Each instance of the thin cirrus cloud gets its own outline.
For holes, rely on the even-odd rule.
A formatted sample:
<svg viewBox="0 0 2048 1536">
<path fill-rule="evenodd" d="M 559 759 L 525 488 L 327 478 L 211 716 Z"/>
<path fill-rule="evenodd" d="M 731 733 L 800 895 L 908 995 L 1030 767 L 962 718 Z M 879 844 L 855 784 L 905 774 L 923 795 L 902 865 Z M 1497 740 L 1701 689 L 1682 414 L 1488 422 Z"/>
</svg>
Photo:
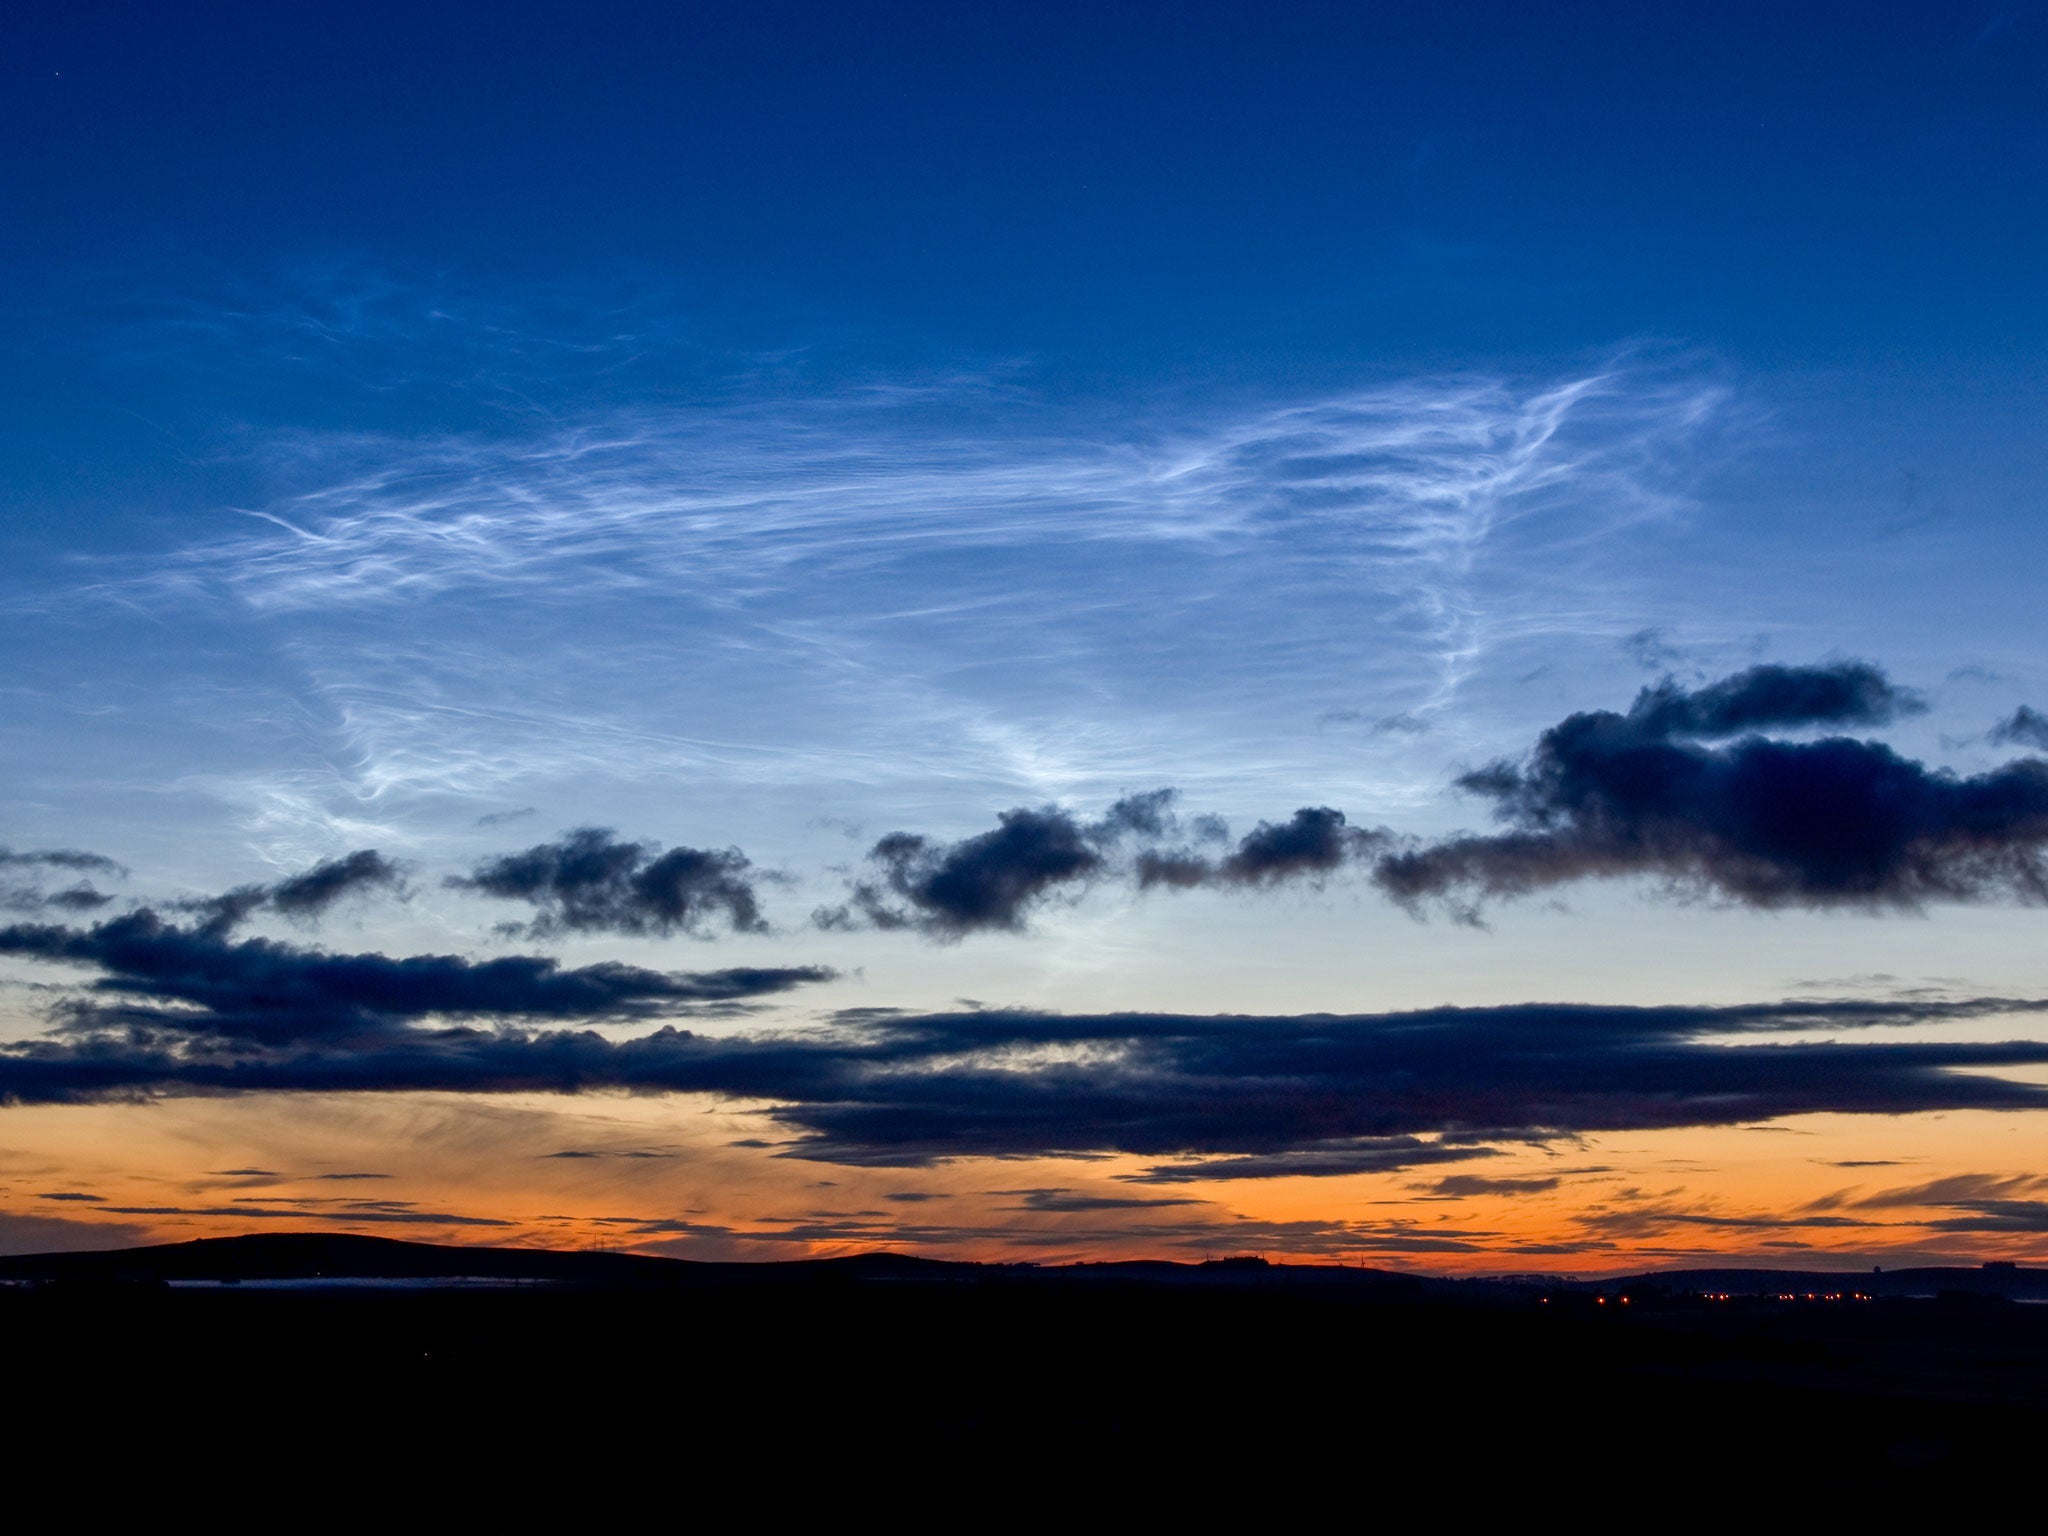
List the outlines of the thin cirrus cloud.
<svg viewBox="0 0 2048 1536">
<path fill-rule="evenodd" d="M 1420 601 L 1442 607 L 1444 587 L 1501 526 L 1578 504 L 1577 532 L 1670 509 L 1675 493 L 1657 486 L 1649 466 L 1726 400 L 1721 386 L 1618 362 L 1604 371 L 1533 385 L 1480 377 L 1408 381 L 1175 432 L 1133 422 L 1122 435 L 1080 435 L 1044 422 L 1008 391 L 970 381 L 868 385 L 837 396 L 636 413 L 555 427 L 535 437 L 299 440 L 283 451 L 298 466 L 366 465 L 363 473 L 300 491 L 256 513 L 265 529 L 189 549 L 158 582 L 217 581 L 265 611 L 382 606 L 457 589 L 546 588 L 566 563 L 602 566 L 607 592 L 654 585 L 784 587 L 808 569 L 844 577 L 941 544 L 952 550 L 1082 540 L 1093 543 L 1313 541 L 1326 534 L 1361 567 L 1386 565 L 1390 582 L 1429 581 Z M 978 424 L 949 419 L 942 434 L 920 426 L 930 408 L 957 394 L 985 410 Z"/>
<path fill-rule="evenodd" d="M 1674 514 L 1731 396 L 1705 366 L 1632 354 L 1573 375 L 1534 379 L 1471 375 L 1398 381 L 1292 402 L 1208 406 L 1173 420 L 1158 406 L 1067 411 L 997 374 L 792 390 L 787 379 L 739 383 L 680 404 L 582 412 L 538 405 L 478 434 L 268 433 L 251 472 L 266 488 L 233 532 L 176 550 L 144 577 L 110 576 L 102 590 L 126 603 L 191 608 L 254 627 L 280 649 L 307 696 L 266 709 L 321 750 L 284 765 L 225 764 L 203 781 L 262 816 L 309 828 L 421 793 L 533 801 L 548 783 L 593 774 L 864 786 L 950 777 L 1045 797 L 1150 777 L 1164 761 L 1193 789 L 1263 771 L 1237 718 L 1295 693 L 1305 722 L 1336 702 L 1298 667 L 1306 648 L 1351 647 L 1343 688 L 1377 690 L 1419 724 L 1441 712 L 1498 637 L 1486 616 L 1513 608 L 1525 629 L 1607 629 L 1585 603 L 1617 535 Z M 1114 729 L 1076 701 L 1130 699 Z"/>
</svg>

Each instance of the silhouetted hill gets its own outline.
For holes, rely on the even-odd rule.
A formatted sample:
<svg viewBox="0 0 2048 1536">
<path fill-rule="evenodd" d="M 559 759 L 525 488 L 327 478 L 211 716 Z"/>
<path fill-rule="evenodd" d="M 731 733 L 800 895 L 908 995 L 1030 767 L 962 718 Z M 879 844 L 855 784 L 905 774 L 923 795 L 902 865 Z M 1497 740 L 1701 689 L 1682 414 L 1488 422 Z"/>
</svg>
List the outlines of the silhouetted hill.
<svg viewBox="0 0 2048 1536">
<path fill-rule="evenodd" d="M 1276 1264 L 1243 1257 L 1196 1263 L 1142 1260 L 1054 1265 L 967 1263 L 892 1253 L 755 1263 L 706 1262 L 613 1252 L 442 1245 L 342 1233 L 263 1233 L 109 1251 L 71 1252 L 0 1258 L 0 1280 L 100 1285 L 181 1282 L 335 1283 L 348 1281 L 541 1283 L 600 1289 L 665 1289 L 802 1284 L 990 1284 L 1084 1290 L 1109 1288 L 1243 1290 L 1498 1302 L 1546 1288 L 1541 1282 L 1460 1281 L 1341 1266 Z M 1841 1293 L 1890 1298 L 1972 1296 L 2048 1301 L 2048 1271 L 1990 1265 L 1869 1271 L 1811 1271 L 1747 1268 L 1663 1270 L 1616 1279 L 1563 1282 L 1549 1288 L 1689 1297 L 1714 1292 L 1744 1297 Z"/>
<path fill-rule="evenodd" d="M 0 1283 L 7 1380 L 0 1425 L 21 1474 L 88 1491 L 116 1477 L 149 1490 L 186 1488 L 200 1469 L 237 1498 L 266 1487 L 297 1517 L 324 1513 L 338 1486 L 364 1488 L 380 1519 L 422 1479 L 464 1512 L 496 1493 L 523 1519 L 537 1497 L 557 1496 L 575 1519 L 639 1481 L 695 1501 L 725 1485 L 757 1516 L 803 1486 L 843 1497 L 889 1476 L 936 1509 L 1033 1508 L 1047 1523 L 1095 1511 L 1078 1490 L 1110 1468 L 1145 1469 L 1129 1518 L 1207 1520 L 1234 1489 L 1265 1519 L 1300 1497 L 1289 1477 L 1352 1477 L 1365 1497 L 1503 1498 L 1509 1519 L 1592 1500 L 1651 1511 L 1725 1494 L 1752 1524 L 1788 1489 L 1899 1523 L 1902 1498 L 1929 1524 L 1971 1512 L 1956 1491 L 2004 1488 L 2048 1434 L 2048 1307 L 1896 1299 L 1844 1305 L 1706 1303 L 1700 1289 L 1752 1294 L 1825 1289 L 1819 1276 L 1772 1270 L 1696 1270 L 1646 1277 L 1672 1304 L 1600 1305 L 1591 1287 L 1435 1280 L 1348 1268 L 1249 1262 L 980 1265 L 889 1254 L 765 1264 L 710 1264 L 625 1254 L 458 1247 L 306 1231 L 2 1260 Z M 1958 1290 L 1961 1276 L 2017 1290 L 2039 1272 L 1931 1269 L 1887 1277 L 1924 1295 Z"/>
<path fill-rule="evenodd" d="M 73 1252 L 0 1258 L 0 1279 L 128 1281 L 375 1279 L 490 1279 L 598 1283 L 643 1281 L 683 1266 L 682 1261 L 617 1253 L 447 1246 L 343 1233 L 301 1232 L 256 1234 L 98 1252 Z"/>
<path fill-rule="evenodd" d="M 847 1282 L 989 1282 L 1093 1286 L 1266 1287 L 1414 1292 L 1422 1288 L 1455 1290 L 1457 1282 L 1427 1280 L 1369 1269 L 1273 1264 L 1242 1258 L 1188 1264 L 1154 1260 L 1045 1266 L 965 1263 L 884 1252 L 838 1258 L 756 1263 L 716 1263 L 620 1253 L 433 1244 L 343 1233 L 270 1232 L 116 1250 L 0 1257 L 0 1281 L 91 1283 L 397 1281 L 526 1281 L 594 1287 L 683 1287 L 705 1284 L 760 1284 L 837 1279 Z"/>
</svg>

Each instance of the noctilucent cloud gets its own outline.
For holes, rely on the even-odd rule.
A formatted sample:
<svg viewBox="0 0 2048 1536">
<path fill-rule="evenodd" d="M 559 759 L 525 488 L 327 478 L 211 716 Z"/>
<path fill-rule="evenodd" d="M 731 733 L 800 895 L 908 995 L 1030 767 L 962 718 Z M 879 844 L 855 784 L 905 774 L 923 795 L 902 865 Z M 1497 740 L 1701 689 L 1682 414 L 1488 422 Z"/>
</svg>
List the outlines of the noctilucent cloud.
<svg viewBox="0 0 2048 1536">
<path fill-rule="evenodd" d="M 885 1248 L 996 1260 L 1262 1253 L 1460 1271 L 1626 1269 L 1719 1255 L 1818 1265 L 2047 1258 L 2048 678 L 2042 444 L 2048 441 L 2048 13 L 2036 6 L 771 4 L 47 8 L 13 22 L 6 57 L 0 451 L 6 798 L 0 805 L 0 1250 L 87 1248 L 288 1226 L 755 1259 Z"/>
</svg>

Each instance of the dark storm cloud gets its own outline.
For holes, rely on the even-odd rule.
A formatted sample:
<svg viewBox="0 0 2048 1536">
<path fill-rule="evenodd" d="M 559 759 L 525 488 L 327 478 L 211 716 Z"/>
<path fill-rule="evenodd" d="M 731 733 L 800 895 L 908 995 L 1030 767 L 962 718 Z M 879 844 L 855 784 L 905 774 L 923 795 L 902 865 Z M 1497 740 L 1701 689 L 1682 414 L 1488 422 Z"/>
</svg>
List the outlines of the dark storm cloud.
<svg viewBox="0 0 2048 1536">
<path fill-rule="evenodd" d="M 723 990 L 727 984 L 607 966 L 567 973 L 528 960 L 511 973 L 519 1011 L 504 1008 L 499 979 L 436 980 L 433 1003 L 399 980 L 412 962 L 334 956 L 345 973 L 369 975 L 377 992 L 323 974 L 275 993 L 283 1017 L 250 1024 L 240 952 L 229 961 L 240 1011 L 208 1004 L 220 982 L 190 979 L 191 957 L 142 977 L 144 959 L 107 947 L 148 1005 L 76 1017 L 49 1036 L 0 1049 L 0 1098 L 59 1100 L 172 1092 L 390 1090 L 699 1092 L 758 1104 L 790 1134 L 776 1155 L 859 1166 L 921 1165 L 951 1158 L 1126 1154 L 1158 1160 L 1133 1177 L 1149 1184 L 1384 1171 L 1495 1156 L 1494 1143 L 1542 1143 L 1600 1132 L 1759 1122 L 1795 1114 L 2048 1108 L 2048 1088 L 1995 1076 L 2000 1068 L 2048 1062 L 2048 1044 L 1869 1040 L 1863 1028 L 2048 1011 L 2044 1001 L 1827 1000 L 1729 1008 L 1635 1008 L 1541 1005 L 1351 1016 L 1060 1015 L 989 1010 L 933 1015 L 862 1013 L 810 1032 L 700 1035 L 668 1025 L 632 1039 L 507 1021 L 490 1028 L 413 1022 L 417 1014 L 468 1011 L 548 1018 L 559 1010 L 618 1017 Z M 254 944 L 232 948 L 296 977 L 315 958 Z M 754 989 L 785 987 L 814 976 L 782 972 Z M 1823 1043 L 1784 1039 L 1787 1030 L 1833 1032 Z M 428 974 L 459 963 L 426 956 Z"/>
<path fill-rule="evenodd" d="M 720 922 L 735 932 L 766 932 L 748 859 L 736 848 L 716 850 L 681 847 L 661 852 L 658 844 L 619 841 L 609 828 L 580 828 L 560 839 L 483 862 L 466 877 L 451 877 L 446 884 L 504 899 L 526 901 L 540 913 L 525 929 L 538 937 L 569 931 L 601 931 L 635 936 L 685 934 L 704 937 Z"/>
<path fill-rule="evenodd" d="M 406 867 L 371 848 L 317 864 L 299 874 L 268 885 L 255 884 L 240 886 L 219 895 L 178 904 L 182 909 L 201 914 L 205 931 L 223 935 L 266 907 L 297 922 L 310 921 L 345 899 L 381 890 L 400 897 L 406 894 Z"/>
<path fill-rule="evenodd" d="M 1576 714 L 1545 732 L 1526 761 L 1500 761 L 1463 776 L 1459 786 L 1493 801 L 1501 833 L 1461 836 L 1388 854 L 1373 875 L 1388 895 L 1414 909 L 1432 898 L 1461 906 L 1593 876 L 1651 875 L 1680 890 L 1760 907 L 1911 909 L 1930 901 L 2003 898 L 2048 902 L 2048 764 L 2029 757 L 1976 776 L 1961 776 L 1903 758 L 1883 744 L 1837 736 L 1796 743 L 1750 734 L 1720 746 L 1689 739 L 1760 727 L 1873 722 L 1918 707 L 1912 697 L 1860 662 L 1817 668 L 1757 668 L 1689 694 L 1666 684 L 1643 692 L 1627 715 L 1604 711 Z"/>
<path fill-rule="evenodd" d="M 1163 788 L 1125 796 L 1092 823 L 1060 807 L 1016 808 L 999 813 L 995 829 L 949 843 L 901 830 L 882 837 L 867 853 L 875 877 L 854 882 L 849 903 L 815 912 L 814 921 L 823 928 L 870 926 L 883 929 L 913 929 L 946 941 L 982 930 L 1021 931 L 1030 911 L 1042 901 L 1116 871 L 1125 847 L 1147 848 L 1167 838 L 1210 840 L 1226 835 L 1215 817 L 1198 817 L 1184 824 L 1176 812 L 1177 790 Z"/>
<path fill-rule="evenodd" d="M 301 874 L 278 882 L 267 889 L 268 902 L 276 911 L 295 917 L 320 913 L 343 898 L 373 890 L 402 891 L 404 884 L 404 868 L 375 850 L 365 849 L 317 865 Z"/>
<path fill-rule="evenodd" d="M 935 938 L 956 939 L 979 930 L 1021 930 L 1029 908 L 1058 889 L 1080 885 L 1100 873 L 1106 864 L 1099 839 L 1067 812 L 1051 807 L 1039 809 L 1019 808 L 1000 813 L 994 830 L 948 844 L 909 832 L 894 832 L 877 841 L 867 855 L 878 876 L 854 883 L 849 905 L 815 914 L 820 927 L 843 927 L 863 923 L 884 929 L 913 928 Z"/>
<path fill-rule="evenodd" d="M 1700 689 L 1686 691 L 1670 679 L 1642 690 L 1629 711 L 1629 720 L 1650 735 L 1724 737 L 1753 731 L 1818 726 L 1866 726 L 1890 723 L 1900 717 L 1925 712 L 1926 704 L 1917 691 L 1894 685 L 1880 668 L 1863 661 L 1842 661 L 1813 666 L 1758 665 Z"/>
<path fill-rule="evenodd" d="M 2009 717 L 1995 725 L 1988 738 L 1995 744 L 2026 746 L 2048 750 L 2048 717 L 2028 706 L 2022 705 Z"/>
<path fill-rule="evenodd" d="M 1315 881 L 1334 873 L 1353 861 L 1368 858 L 1391 845 L 1388 832 L 1350 827 L 1343 812 L 1327 807 L 1302 807 L 1285 823 L 1262 822 L 1225 856 L 1209 858 L 1185 850 L 1144 852 L 1137 857 L 1136 874 L 1141 887 L 1163 885 L 1183 888 L 1206 885 L 1244 888 L 1270 886 L 1298 880 Z"/>
<path fill-rule="evenodd" d="M 91 968 L 98 972 L 85 997 L 68 1004 L 68 1032 L 93 1037 L 116 1028 L 136 1042 L 195 1039 L 280 1045 L 304 1041 L 369 1043 L 425 1016 L 516 1018 L 573 1021 L 636 1019 L 695 1006 L 732 1003 L 824 979 L 831 973 L 817 968 L 737 968 L 703 973 L 664 973 L 610 962 L 570 970 L 548 956 L 509 956 L 479 962 L 448 955 L 331 954 L 264 939 L 232 940 L 212 925 L 179 928 L 145 908 L 85 928 L 23 923 L 0 928 L 0 953 Z"/>
<path fill-rule="evenodd" d="M 950 844 L 910 832 L 894 832 L 875 843 L 868 856 L 875 876 L 854 882 L 849 903 L 813 914 L 822 928 L 913 929 L 944 941 L 983 931 L 1021 931 L 1034 908 L 1063 893 L 1076 894 L 1098 879 L 1130 880 L 1140 888 L 1212 886 L 1246 888 L 1321 878 L 1390 844 L 1390 835 L 1349 827 L 1341 810 L 1305 806 L 1283 823 L 1262 822 L 1227 851 L 1228 829 L 1217 816 L 1179 817 L 1176 790 L 1161 789 L 1120 799 L 1098 820 L 1088 821 L 1060 807 L 1016 808 L 999 814 L 997 828 Z"/>
</svg>

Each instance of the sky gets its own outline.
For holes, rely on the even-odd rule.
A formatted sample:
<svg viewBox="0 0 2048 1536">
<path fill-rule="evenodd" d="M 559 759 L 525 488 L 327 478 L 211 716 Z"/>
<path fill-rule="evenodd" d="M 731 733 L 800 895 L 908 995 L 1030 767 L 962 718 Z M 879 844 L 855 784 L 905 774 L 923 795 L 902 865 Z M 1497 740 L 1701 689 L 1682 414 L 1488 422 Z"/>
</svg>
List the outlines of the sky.
<svg viewBox="0 0 2048 1536">
<path fill-rule="evenodd" d="M 887 1250 L 987 1261 L 1262 1255 L 1455 1273 L 1602 1272 L 1729 1260 L 1814 1267 L 2048 1259 L 2047 708 L 2041 446 L 2048 438 L 2048 10 L 2037 4 L 766 4 L 22 6 L 0 29 L 0 700 L 0 1250 L 31 1253 L 294 1227 L 752 1260 Z"/>
</svg>

